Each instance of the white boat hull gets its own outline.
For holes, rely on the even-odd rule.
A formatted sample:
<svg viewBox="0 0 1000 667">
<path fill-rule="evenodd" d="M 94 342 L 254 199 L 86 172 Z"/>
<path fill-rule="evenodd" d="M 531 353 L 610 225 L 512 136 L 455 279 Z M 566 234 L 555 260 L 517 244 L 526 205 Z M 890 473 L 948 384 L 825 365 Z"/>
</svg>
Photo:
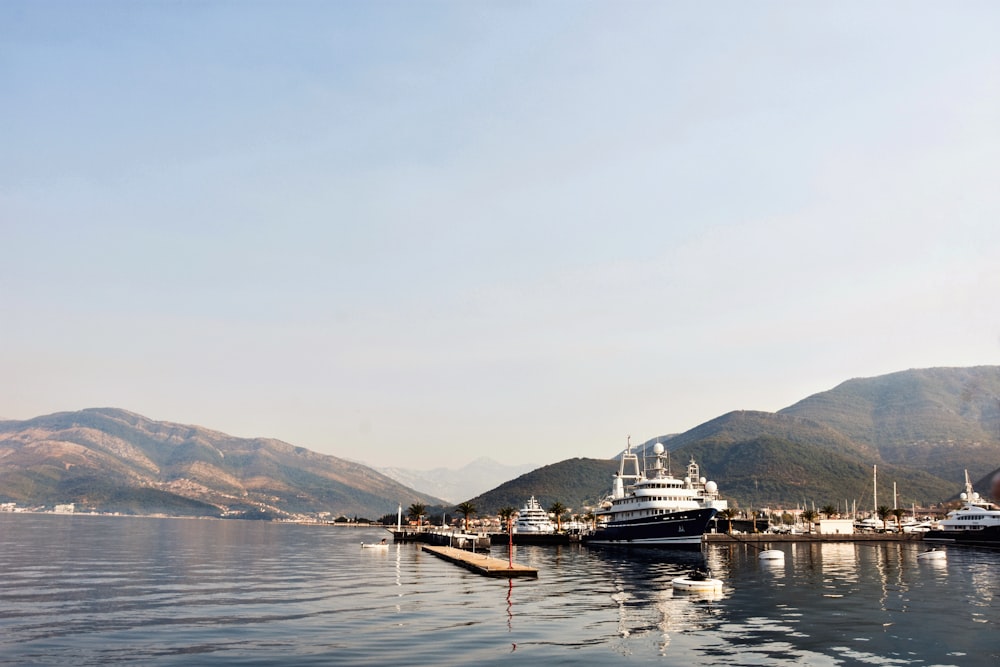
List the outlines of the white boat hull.
<svg viewBox="0 0 1000 667">
<path fill-rule="evenodd" d="M 707 579 L 694 579 L 687 577 L 677 577 L 672 580 L 672 587 L 679 590 L 698 591 L 721 591 L 724 583 L 718 579 L 709 578 Z"/>
</svg>

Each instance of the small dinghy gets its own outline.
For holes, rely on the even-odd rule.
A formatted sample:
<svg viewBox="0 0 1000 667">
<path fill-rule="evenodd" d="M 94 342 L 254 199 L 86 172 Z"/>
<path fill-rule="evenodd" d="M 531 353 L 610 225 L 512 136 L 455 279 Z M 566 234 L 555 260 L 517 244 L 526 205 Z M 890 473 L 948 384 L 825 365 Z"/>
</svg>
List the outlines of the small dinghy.
<svg viewBox="0 0 1000 667">
<path fill-rule="evenodd" d="M 784 560 L 785 554 L 782 550 L 774 549 L 769 549 L 763 550 L 759 553 L 759 559 L 764 560 L 773 561 Z"/>
<path fill-rule="evenodd" d="M 372 544 L 361 542 L 361 549 L 388 549 L 388 544 L 384 541 L 380 543 L 372 543 Z"/>
<path fill-rule="evenodd" d="M 918 560 L 946 560 L 947 556 L 945 550 L 936 548 L 932 548 L 923 552 L 922 552 L 917 555 Z"/>
<path fill-rule="evenodd" d="M 711 578 L 708 572 L 701 570 L 695 570 L 687 575 L 672 579 L 672 585 L 674 589 L 692 591 L 698 591 L 721 592 L 723 582 L 718 579 Z"/>
</svg>

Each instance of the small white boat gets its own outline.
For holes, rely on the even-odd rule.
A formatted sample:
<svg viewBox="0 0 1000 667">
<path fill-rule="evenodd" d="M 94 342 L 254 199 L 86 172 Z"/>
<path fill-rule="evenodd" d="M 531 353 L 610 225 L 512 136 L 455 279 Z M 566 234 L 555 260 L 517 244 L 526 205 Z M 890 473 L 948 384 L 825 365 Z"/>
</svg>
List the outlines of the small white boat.
<svg viewBox="0 0 1000 667">
<path fill-rule="evenodd" d="M 721 580 L 710 577 L 708 573 L 699 570 L 683 576 L 674 578 L 672 582 L 673 589 L 692 591 L 698 591 L 721 592 L 723 584 Z"/>
<path fill-rule="evenodd" d="M 918 560 L 946 560 L 947 556 L 947 552 L 942 549 L 932 548 L 917 555 Z"/>
<path fill-rule="evenodd" d="M 784 551 L 776 549 L 768 549 L 766 550 L 762 550 L 759 554 L 759 559 L 762 560 L 772 560 L 770 561 L 784 560 L 785 556 Z"/>
<path fill-rule="evenodd" d="M 372 544 L 361 542 L 361 549 L 388 549 L 389 545 L 385 542 Z"/>
</svg>

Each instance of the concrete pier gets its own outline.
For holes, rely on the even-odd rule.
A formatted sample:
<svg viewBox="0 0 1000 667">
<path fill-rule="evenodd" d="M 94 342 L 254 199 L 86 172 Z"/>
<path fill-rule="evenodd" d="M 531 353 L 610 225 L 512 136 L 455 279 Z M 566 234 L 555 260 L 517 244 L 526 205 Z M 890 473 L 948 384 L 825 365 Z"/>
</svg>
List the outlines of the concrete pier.
<svg viewBox="0 0 1000 667">
<path fill-rule="evenodd" d="M 433 554 L 443 559 L 462 566 L 474 572 L 487 576 L 507 578 L 514 577 L 537 577 L 538 569 L 515 563 L 511 564 L 509 561 L 497 559 L 481 553 L 474 553 L 451 547 L 421 545 L 422 550 Z"/>
<path fill-rule="evenodd" d="M 809 534 L 788 534 L 756 533 L 733 535 L 722 533 L 704 533 L 703 542 L 708 544 L 731 543 L 752 543 L 756 544 L 764 542 L 778 543 L 805 542 L 918 542 L 923 539 L 923 533 L 883 533 Z"/>
</svg>

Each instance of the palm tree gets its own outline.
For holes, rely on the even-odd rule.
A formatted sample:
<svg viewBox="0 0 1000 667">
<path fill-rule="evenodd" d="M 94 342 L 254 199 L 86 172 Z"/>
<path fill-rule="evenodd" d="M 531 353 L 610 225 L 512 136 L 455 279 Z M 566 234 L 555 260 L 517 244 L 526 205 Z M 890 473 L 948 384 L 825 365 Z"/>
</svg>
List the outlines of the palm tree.
<svg viewBox="0 0 1000 667">
<path fill-rule="evenodd" d="M 891 512 L 895 519 L 897 526 L 897 533 L 901 531 L 901 520 L 905 513 L 905 510 L 901 508 L 894 508 Z"/>
<path fill-rule="evenodd" d="M 834 515 L 838 513 L 838 509 L 832 504 L 827 504 L 820 508 L 820 512 L 825 515 L 827 519 L 832 519 Z"/>
<path fill-rule="evenodd" d="M 592 529 L 596 530 L 596 514 L 591 510 L 584 514 L 583 518 L 586 524 L 590 525 Z"/>
<path fill-rule="evenodd" d="M 557 524 L 557 532 L 561 532 L 561 517 L 567 512 L 567 508 L 560 502 L 556 501 L 549 507 L 548 512 L 554 514 Z"/>
<path fill-rule="evenodd" d="M 887 523 L 888 517 L 892 515 L 892 511 L 889 507 L 885 506 L 879 506 L 876 511 L 878 518 L 883 521 L 883 530 L 886 531 L 887 529 Z"/>
<path fill-rule="evenodd" d="M 514 508 L 509 506 L 505 506 L 498 511 L 498 517 L 503 525 L 506 526 L 506 530 L 510 534 L 512 530 L 513 517 L 517 514 L 517 510 Z"/>
<path fill-rule="evenodd" d="M 468 501 L 466 501 L 456 506 L 455 510 L 464 516 L 464 530 L 468 533 L 469 525 L 469 516 L 476 513 L 476 509 L 474 504 Z"/>
<path fill-rule="evenodd" d="M 407 510 L 408 516 L 416 520 L 418 524 L 418 530 L 420 526 L 422 517 L 428 513 L 425 505 L 421 503 L 412 503 Z"/>
<path fill-rule="evenodd" d="M 806 523 L 808 532 L 810 535 L 812 531 L 813 523 L 818 515 L 816 511 L 812 509 L 805 509 L 801 514 L 802 519 Z"/>
<path fill-rule="evenodd" d="M 732 534 L 732 519 L 736 517 L 737 513 L 735 509 L 731 508 L 727 508 L 718 512 L 719 516 L 727 520 L 728 524 L 727 533 Z"/>
</svg>

